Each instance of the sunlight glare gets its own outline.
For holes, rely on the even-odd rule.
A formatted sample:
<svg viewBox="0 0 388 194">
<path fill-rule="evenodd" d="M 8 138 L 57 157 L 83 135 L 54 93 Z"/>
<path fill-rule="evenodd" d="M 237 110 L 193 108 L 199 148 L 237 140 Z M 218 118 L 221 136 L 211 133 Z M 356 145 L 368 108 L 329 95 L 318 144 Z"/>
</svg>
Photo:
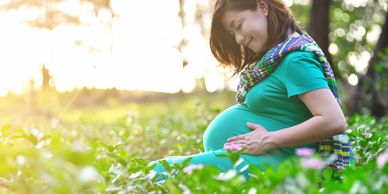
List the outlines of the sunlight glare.
<svg viewBox="0 0 388 194">
<path fill-rule="evenodd" d="M 107 10 L 100 10 L 95 18 L 93 14 L 94 9 L 91 3 L 81 3 L 77 0 L 71 0 L 60 3 L 58 9 L 68 14 L 79 17 L 82 25 L 60 25 L 52 30 L 31 28 L 20 21 L 37 19 L 42 9 L 30 9 L 24 8 L 14 11 L 6 11 L 0 12 L 0 25 L 7 26 L 0 31 L 0 51 L 4 55 L 0 60 L 0 95 L 5 95 L 10 91 L 21 93 L 29 89 L 30 80 L 33 78 L 36 90 L 41 86 L 41 72 L 42 65 L 46 66 L 53 77 L 53 82 L 59 91 L 65 91 L 83 87 L 106 88 L 114 88 L 132 90 L 149 90 L 163 92 L 177 92 L 181 90 L 188 92 L 194 89 L 196 79 L 204 77 L 209 91 L 215 91 L 224 85 L 224 75 L 217 70 L 216 63 L 209 49 L 208 40 L 204 39 L 194 17 L 188 17 L 194 14 L 196 2 L 188 2 L 185 8 L 187 12 L 187 27 L 182 31 L 178 14 L 179 5 L 177 1 L 137 1 L 135 7 L 133 2 L 112 0 L 111 5 L 117 16 L 113 17 Z M 176 49 L 182 37 L 190 41 L 181 53 Z M 188 66 L 183 70 L 182 63 L 183 57 L 188 60 Z"/>
<path fill-rule="evenodd" d="M 348 83 L 353 86 L 356 86 L 358 83 L 358 79 L 357 75 L 353 74 L 349 74 L 351 75 L 348 77 Z"/>
<path fill-rule="evenodd" d="M 283 0 L 287 7 L 289 7 L 293 6 L 293 0 Z"/>
</svg>

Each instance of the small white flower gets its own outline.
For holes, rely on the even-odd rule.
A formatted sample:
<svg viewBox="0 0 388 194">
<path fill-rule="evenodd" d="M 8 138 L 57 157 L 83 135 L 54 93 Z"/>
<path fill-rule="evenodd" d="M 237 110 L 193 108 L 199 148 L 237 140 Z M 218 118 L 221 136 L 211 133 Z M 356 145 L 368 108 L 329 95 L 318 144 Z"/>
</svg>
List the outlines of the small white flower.
<svg viewBox="0 0 388 194">
<path fill-rule="evenodd" d="M 44 136 L 44 133 L 41 132 L 37 129 L 35 128 L 31 130 L 31 133 L 35 136 L 38 141 Z"/>
<path fill-rule="evenodd" d="M 217 176 L 217 179 L 220 180 L 227 181 L 231 179 L 237 175 L 237 171 L 233 169 L 232 170 L 228 170 L 228 171 L 224 173 L 219 173 L 221 174 Z"/>
<path fill-rule="evenodd" d="M 24 165 L 26 161 L 25 157 L 21 155 L 18 155 L 16 158 L 17 163 L 20 165 Z"/>
<path fill-rule="evenodd" d="M 256 194 L 257 193 L 257 189 L 255 188 L 251 188 L 248 193 L 249 194 Z"/>
<path fill-rule="evenodd" d="M 99 176 L 99 174 L 96 169 L 92 166 L 85 166 L 79 173 L 79 174 L 78 178 L 81 183 L 87 183 L 94 180 L 97 180 Z"/>
</svg>

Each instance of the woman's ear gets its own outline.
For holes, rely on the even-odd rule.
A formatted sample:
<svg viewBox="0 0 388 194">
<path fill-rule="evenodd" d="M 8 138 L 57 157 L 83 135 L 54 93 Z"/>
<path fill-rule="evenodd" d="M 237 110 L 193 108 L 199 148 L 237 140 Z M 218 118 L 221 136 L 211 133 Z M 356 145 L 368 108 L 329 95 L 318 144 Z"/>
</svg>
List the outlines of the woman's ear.
<svg viewBox="0 0 388 194">
<path fill-rule="evenodd" d="M 266 16 L 268 16 L 268 6 L 267 2 L 266 2 L 263 0 L 257 0 L 257 10 L 264 14 Z"/>
</svg>

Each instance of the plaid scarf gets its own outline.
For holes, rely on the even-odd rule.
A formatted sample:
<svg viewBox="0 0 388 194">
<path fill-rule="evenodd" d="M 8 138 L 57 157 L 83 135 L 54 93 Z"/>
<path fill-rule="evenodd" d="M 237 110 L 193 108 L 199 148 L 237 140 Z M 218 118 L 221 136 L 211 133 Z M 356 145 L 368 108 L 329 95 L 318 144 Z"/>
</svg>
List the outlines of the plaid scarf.
<svg viewBox="0 0 388 194">
<path fill-rule="evenodd" d="M 327 80 L 329 88 L 334 95 L 338 103 L 341 105 L 333 72 L 323 52 L 315 41 L 307 34 L 305 33 L 297 37 L 292 37 L 280 43 L 271 49 L 257 62 L 249 64 L 244 68 L 240 75 L 240 81 L 238 85 L 236 99 L 238 103 L 243 103 L 247 92 L 256 84 L 272 73 L 276 68 L 284 56 L 290 52 L 295 51 L 306 51 L 313 52 L 317 57 L 323 68 L 325 76 Z M 319 152 L 323 154 L 328 154 L 333 156 L 330 164 L 334 169 L 341 170 L 345 166 L 354 164 L 354 160 L 352 155 L 352 151 L 349 139 L 346 133 L 337 135 L 323 141 L 319 142 Z"/>
</svg>

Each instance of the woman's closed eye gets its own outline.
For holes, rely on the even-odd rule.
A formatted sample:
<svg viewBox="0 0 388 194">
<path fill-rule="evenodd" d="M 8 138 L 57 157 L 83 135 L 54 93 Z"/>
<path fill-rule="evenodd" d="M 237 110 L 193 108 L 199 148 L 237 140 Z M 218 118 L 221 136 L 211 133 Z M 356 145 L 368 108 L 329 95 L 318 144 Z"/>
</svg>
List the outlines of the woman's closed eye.
<svg viewBox="0 0 388 194">
<path fill-rule="evenodd" d="M 237 25 L 236 30 L 240 31 L 242 27 L 242 23 L 241 22 Z"/>
</svg>

